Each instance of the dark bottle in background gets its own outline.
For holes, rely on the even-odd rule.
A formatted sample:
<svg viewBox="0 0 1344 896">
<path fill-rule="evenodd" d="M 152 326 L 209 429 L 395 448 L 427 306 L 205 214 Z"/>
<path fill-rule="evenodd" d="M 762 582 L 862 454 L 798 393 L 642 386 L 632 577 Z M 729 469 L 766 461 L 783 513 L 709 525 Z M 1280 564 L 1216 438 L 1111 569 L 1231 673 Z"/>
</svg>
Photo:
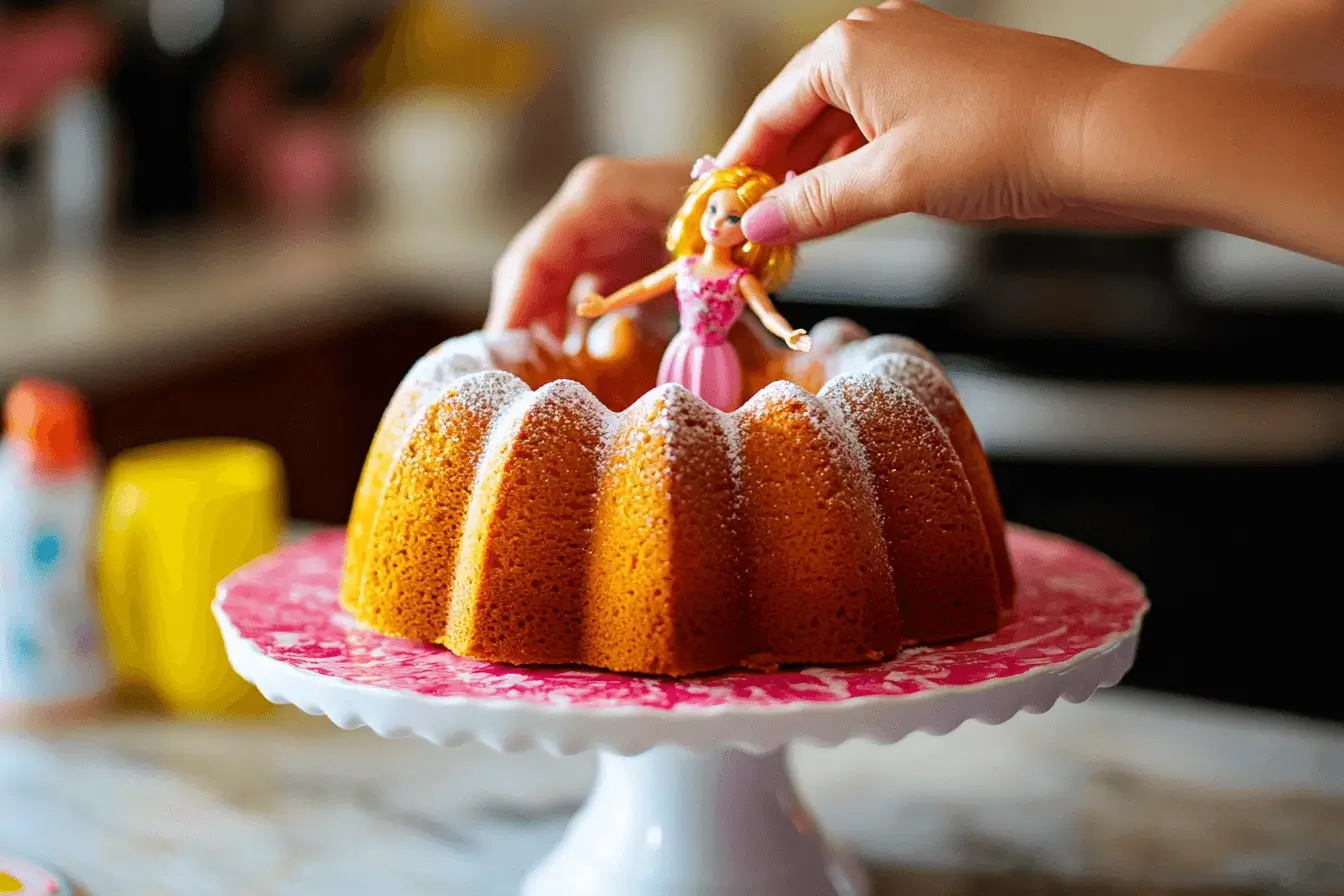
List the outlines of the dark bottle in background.
<svg viewBox="0 0 1344 896">
<path fill-rule="evenodd" d="M 204 120 L 208 94 L 226 56 L 223 0 L 184 0 L 176 4 L 162 0 L 150 0 L 120 24 L 117 58 L 109 77 L 109 92 L 117 121 L 120 150 L 120 219 L 131 227 L 156 227 L 189 220 L 203 213 L 206 203 Z"/>
<path fill-rule="evenodd" d="M 221 169 L 220 152 L 236 155 L 258 152 L 253 129 L 268 136 L 273 123 L 265 117 L 276 113 L 285 118 L 308 107 L 320 107 L 331 101 L 342 65 L 376 25 L 378 16 L 323 11 L 319 5 L 312 32 L 287 35 L 280 8 L 265 2 L 229 2 L 225 14 L 225 0 L 144 0 L 143 6 L 120 23 L 119 59 L 111 75 L 110 91 L 120 126 L 122 184 L 121 219 L 133 227 L 154 227 L 197 219 L 218 205 L 222 208 L 247 201 L 242 194 L 257 188 L 255 170 L 245 178 L 253 183 L 236 184 Z M 237 133 L 220 137 L 220 85 L 245 69 L 258 77 L 247 90 L 260 91 L 251 100 L 262 120 L 235 123 Z M 237 168 L 242 159 L 225 160 L 224 168 Z"/>
</svg>

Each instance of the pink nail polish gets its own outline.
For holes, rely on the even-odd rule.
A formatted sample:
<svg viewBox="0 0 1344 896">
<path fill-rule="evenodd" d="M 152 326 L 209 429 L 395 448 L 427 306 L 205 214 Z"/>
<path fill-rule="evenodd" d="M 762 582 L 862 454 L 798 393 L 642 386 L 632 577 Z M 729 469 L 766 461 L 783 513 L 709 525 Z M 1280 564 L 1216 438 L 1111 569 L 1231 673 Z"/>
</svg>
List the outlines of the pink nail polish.
<svg viewBox="0 0 1344 896">
<path fill-rule="evenodd" d="M 769 244 L 779 242 L 788 236 L 788 226 L 781 207 L 775 199 L 766 199 L 747 211 L 742 221 L 742 231 L 748 240 L 760 244 Z"/>
</svg>

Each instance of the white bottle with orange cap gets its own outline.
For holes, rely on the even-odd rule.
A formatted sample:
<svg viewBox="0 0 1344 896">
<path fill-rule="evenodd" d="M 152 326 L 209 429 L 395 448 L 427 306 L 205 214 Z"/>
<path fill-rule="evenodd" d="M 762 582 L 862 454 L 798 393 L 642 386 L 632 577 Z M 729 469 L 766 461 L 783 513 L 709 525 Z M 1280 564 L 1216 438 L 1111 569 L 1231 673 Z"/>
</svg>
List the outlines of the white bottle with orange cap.
<svg viewBox="0 0 1344 896">
<path fill-rule="evenodd" d="M 68 386 L 41 380 L 24 380 L 11 389 L 4 407 L 5 436 L 0 445 L 0 719 L 40 720 L 88 705 L 107 692 L 111 679 L 93 587 L 92 540 L 99 499 L 99 466 L 89 433 L 87 408 L 81 396 Z"/>
</svg>

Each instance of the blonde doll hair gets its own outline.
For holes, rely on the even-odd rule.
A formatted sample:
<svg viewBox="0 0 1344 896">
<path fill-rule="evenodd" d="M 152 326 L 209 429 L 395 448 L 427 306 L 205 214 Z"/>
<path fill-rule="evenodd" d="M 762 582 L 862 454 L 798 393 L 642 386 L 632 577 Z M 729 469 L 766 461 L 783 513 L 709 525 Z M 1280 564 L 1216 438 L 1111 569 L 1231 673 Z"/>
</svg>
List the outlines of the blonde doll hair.
<svg viewBox="0 0 1344 896">
<path fill-rule="evenodd" d="M 734 190 L 746 210 L 754 205 L 780 183 L 768 173 L 749 166 L 733 166 L 711 171 L 693 182 L 681 207 L 673 219 L 669 228 L 666 243 L 668 250 L 676 257 L 702 253 L 707 246 L 700 230 L 700 222 L 711 196 L 721 190 Z M 747 241 L 733 250 L 733 259 L 759 280 L 766 291 L 775 291 L 788 283 L 794 267 L 795 248 L 787 245 L 760 245 Z"/>
</svg>

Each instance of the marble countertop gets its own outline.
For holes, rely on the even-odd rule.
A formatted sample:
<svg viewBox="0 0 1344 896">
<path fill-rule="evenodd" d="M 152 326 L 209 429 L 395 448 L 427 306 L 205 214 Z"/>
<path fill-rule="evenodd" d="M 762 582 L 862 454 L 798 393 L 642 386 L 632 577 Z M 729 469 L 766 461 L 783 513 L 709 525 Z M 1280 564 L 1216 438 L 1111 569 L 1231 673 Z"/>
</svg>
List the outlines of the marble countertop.
<svg viewBox="0 0 1344 896">
<path fill-rule="evenodd" d="M 984 893 L 1129 896 L 1344 892 L 1344 728 L 1121 690 L 995 727 L 972 723 L 941 739 L 919 734 L 888 748 L 856 742 L 834 750 L 798 749 L 794 757 L 800 789 L 831 833 L 857 847 L 877 872 L 877 896 L 954 896 Z M 593 777 L 593 757 L 555 758 L 539 754 L 498 755 L 478 747 L 441 749 L 416 740 L 384 741 L 367 730 L 347 731 L 287 708 L 258 721 L 186 722 L 128 713 L 46 734 L 0 733 L 0 850 L 42 857 L 81 882 L 91 896 L 380 893 L 489 896 L 513 894 L 522 875 L 558 838 Z"/>
</svg>

